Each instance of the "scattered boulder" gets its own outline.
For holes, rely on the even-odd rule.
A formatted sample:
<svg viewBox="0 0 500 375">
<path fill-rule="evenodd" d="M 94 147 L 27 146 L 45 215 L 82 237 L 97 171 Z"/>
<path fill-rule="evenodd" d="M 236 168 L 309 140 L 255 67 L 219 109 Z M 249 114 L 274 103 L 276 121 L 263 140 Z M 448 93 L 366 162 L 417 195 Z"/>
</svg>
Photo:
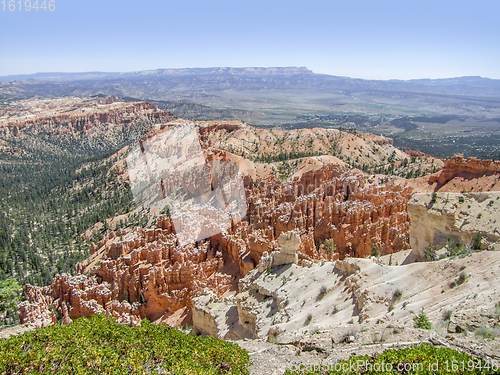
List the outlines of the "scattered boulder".
<svg viewBox="0 0 500 375">
<path fill-rule="evenodd" d="M 472 332 L 482 327 L 487 327 L 491 328 L 499 325 L 500 323 L 497 319 L 491 319 L 489 315 L 483 312 L 469 311 L 460 311 L 452 314 L 448 325 L 448 333 L 460 333 L 468 331 Z"/>
</svg>

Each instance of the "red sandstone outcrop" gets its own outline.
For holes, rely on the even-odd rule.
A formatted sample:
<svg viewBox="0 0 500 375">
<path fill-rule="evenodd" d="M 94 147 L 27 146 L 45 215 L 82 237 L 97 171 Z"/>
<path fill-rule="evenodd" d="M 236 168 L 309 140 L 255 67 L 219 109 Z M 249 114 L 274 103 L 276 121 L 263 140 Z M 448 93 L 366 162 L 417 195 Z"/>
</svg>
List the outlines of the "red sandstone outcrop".
<svg viewBox="0 0 500 375">
<path fill-rule="evenodd" d="M 120 322 L 137 325 L 144 316 L 151 320 L 166 319 L 180 309 L 191 308 L 192 298 L 211 291 L 219 298 L 234 286 L 237 279 L 256 267 L 264 253 L 271 255 L 281 249 L 278 239 L 282 233 L 294 230 L 300 238 L 297 251 L 299 263 L 314 260 L 351 256 L 364 257 L 370 255 L 372 244 L 376 242 L 384 254 L 409 248 L 409 226 L 406 203 L 410 197 L 410 190 L 396 185 L 380 185 L 369 182 L 361 172 L 331 165 L 318 170 L 305 173 L 302 178 L 286 182 L 273 177 L 254 181 L 246 175 L 244 181 L 247 199 L 248 215 L 243 221 L 235 222 L 224 232 L 193 244 L 180 246 L 171 219 L 160 216 L 155 229 L 137 228 L 133 231 L 110 232 L 97 246 L 92 246 L 94 258 L 99 255 L 101 260 L 90 272 L 89 276 L 57 276 L 49 288 L 27 287 L 28 300 L 21 307 L 21 322 L 37 322 L 41 316 L 44 324 L 56 320 L 52 308 L 67 322 L 79 317 L 99 313 L 115 316 Z M 326 254 L 320 243 L 331 238 L 336 244 L 336 254 Z"/>
<path fill-rule="evenodd" d="M 368 256 L 375 241 L 386 254 L 408 248 L 408 235 L 409 225 L 406 204 L 411 195 L 410 189 L 392 185 L 378 185 L 369 183 L 361 172 L 335 166 L 328 166 L 321 169 L 305 173 L 301 179 L 291 182 L 283 182 L 272 178 L 267 181 L 257 181 L 257 187 L 247 190 L 249 219 L 250 226 L 267 231 L 267 239 L 263 236 L 249 241 L 251 252 L 258 253 L 274 249 L 272 241 L 278 237 L 281 233 L 296 229 L 301 233 L 302 244 L 299 252 L 311 258 L 321 257 L 314 245 L 332 238 L 342 258 L 347 255 L 361 257 Z"/>
<path fill-rule="evenodd" d="M 471 179 L 500 173 L 500 162 L 489 160 L 483 160 L 472 157 L 465 159 L 463 155 L 456 155 L 451 158 L 445 160 L 443 170 L 438 174 L 430 176 L 429 181 L 431 184 L 436 182 L 441 186 L 446 184 L 449 181 L 458 176 Z"/>
<path fill-rule="evenodd" d="M 89 131 L 100 124 L 109 124 L 125 126 L 139 119 L 143 119 L 157 123 L 169 121 L 177 117 L 167 111 L 161 110 L 152 104 L 145 102 L 125 102 L 118 98 L 112 96 L 91 100 L 78 98 L 42 99 L 35 99 L 19 101 L 11 110 L 12 115 L 0 117 L 0 134 L 4 137 L 21 137 L 25 134 L 33 135 L 42 132 L 49 134 L 62 134 L 85 131 Z M 17 116 L 18 108 L 23 108 L 23 116 Z M 6 112 L 10 113 L 8 107 Z"/>
<path fill-rule="evenodd" d="M 414 157 L 418 157 L 433 158 L 429 155 L 425 154 L 425 153 L 413 150 L 405 150 L 404 152 L 410 156 Z"/>
<path fill-rule="evenodd" d="M 33 324 L 38 328 L 45 327 L 56 323 L 57 321 L 54 311 L 50 309 L 50 307 L 53 301 L 53 296 L 50 288 L 47 287 L 43 288 L 26 285 L 24 290 L 27 300 L 22 302 L 19 306 L 19 313 L 21 318 L 21 322 L 28 322 Z"/>
<path fill-rule="evenodd" d="M 58 275 L 51 286 L 46 288 L 26 287 L 28 299 L 21 306 L 21 321 L 35 323 L 42 317 L 42 325 L 47 325 L 50 319 L 55 322 L 52 306 L 66 323 L 79 317 L 100 313 L 114 316 L 120 322 L 137 325 L 144 316 L 152 320 L 169 316 L 179 309 L 190 305 L 191 296 L 201 295 L 205 288 L 211 289 L 220 297 L 229 287 L 235 276 L 222 273 L 215 274 L 216 270 L 221 270 L 225 264 L 223 254 L 216 250 L 217 246 L 207 241 L 197 246 L 191 245 L 180 247 L 170 229 L 161 228 L 146 230 L 139 228 L 132 234 L 136 237 L 124 241 L 107 243 L 104 255 L 98 267 L 93 269 L 90 276 L 82 275 L 76 276 Z M 161 217 L 157 223 L 165 228 L 168 219 Z"/>
</svg>

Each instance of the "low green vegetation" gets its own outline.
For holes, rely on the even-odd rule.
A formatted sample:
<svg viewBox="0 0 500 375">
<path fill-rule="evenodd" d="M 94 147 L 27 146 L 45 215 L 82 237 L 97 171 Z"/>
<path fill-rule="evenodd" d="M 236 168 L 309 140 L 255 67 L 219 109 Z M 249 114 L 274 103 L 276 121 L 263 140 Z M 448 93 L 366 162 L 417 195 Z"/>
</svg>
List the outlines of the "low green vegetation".
<svg viewBox="0 0 500 375">
<path fill-rule="evenodd" d="M 331 258 L 332 254 L 336 252 L 336 246 L 334 241 L 332 240 L 326 240 L 324 243 L 324 250 L 328 255 L 328 256 L 331 261 Z"/>
<path fill-rule="evenodd" d="M 141 327 L 131 327 L 119 324 L 101 315 L 96 315 L 89 318 L 81 318 L 66 326 L 55 325 L 0 341 L 0 373 L 5 374 L 19 373 L 72 374 L 218 374 L 248 374 L 246 367 L 249 363 L 248 353 L 237 345 L 210 337 L 204 338 L 200 336 L 189 335 L 167 326 L 154 325 L 144 320 Z"/>
<path fill-rule="evenodd" d="M 298 164 L 298 160 L 294 161 L 296 162 L 290 162 L 285 161 L 280 164 L 277 165 L 277 167 L 279 174 L 280 179 L 284 180 L 292 175 L 295 169 L 297 168 Z"/>
<path fill-rule="evenodd" d="M 312 314 L 308 314 L 304 323 L 304 325 L 308 325 L 311 323 L 313 316 L 312 318 Z"/>
<path fill-rule="evenodd" d="M 480 250 L 482 245 L 482 235 L 479 231 L 474 237 L 472 243 L 472 248 L 475 250 Z"/>
<path fill-rule="evenodd" d="M 316 298 L 317 302 L 318 301 L 322 300 L 327 293 L 328 293 L 328 289 L 325 285 L 321 286 L 318 296 Z"/>
<path fill-rule="evenodd" d="M 432 193 L 431 203 L 435 203 L 437 200 L 438 194 L 435 192 Z"/>
<path fill-rule="evenodd" d="M 476 336 L 478 336 L 482 337 L 486 339 L 493 339 L 499 336 L 500 336 L 500 329 L 496 328 L 488 327 L 483 327 L 485 326 L 477 328 L 474 332 Z"/>
<path fill-rule="evenodd" d="M 324 153 L 314 151 L 304 152 L 295 152 L 281 152 L 275 155 L 267 153 L 266 154 L 262 154 L 254 158 L 254 162 L 268 163 L 279 162 L 296 159 L 313 156 L 323 155 Z M 238 154 L 236 151 L 233 153 Z"/>
<path fill-rule="evenodd" d="M 291 369 L 286 371 L 285 375 L 307 374 L 305 375 L 320 374 L 338 375 L 343 374 L 426 374 L 432 375 L 453 374 L 498 374 L 498 363 L 479 359 L 470 355 L 447 348 L 436 347 L 429 344 L 422 344 L 402 349 L 389 349 L 380 354 L 360 356 L 351 356 L 348 360 L 319 362 L 314 365 L 309 365 L 298 360 L 292 362 Z"/>
<path fill-rule="evenodd" d="M 371 255 L 375 257 L 379 257 L 381 254 L 378 244 L 376 243 L 377 242 L 373 243 L 371 250 Z"/>
<path fill-rule="evenodd" d="M 420 329 L 424 329 L 428 330 L 432 329 L 432 325 L 427 316 L 423 308 L 422 309 L 418 314 L 414 316 L 414 327 Z"/>
<path fill-rule="evenodd" d="M 403 293 L 400 289 L 396 289 L 393 294 L 392 299 L 389 306 L 389 311 L 391 311 L 393 310 L 395 306 L 401 298 L 403 294 Z"/>
<path fill-rule="evenodd" d="M 471 244 L 463 244 L 458 240 L 451 238 L 448 239 L 446 243 L 446 257 L 464 257 L 473 253 L 482 251 L 482 235 L 478 232 L 472 239 Z"/>
<path fill-rule="evenodd" d="M 159 213 L 159 215 L 164 215 L 168 217 L 172 216 L 171 215 L 170 208 L 170 206 L 166 205 Z"/>
<path fill-rule="evenodd" d="M 393 300 L 396 301 L 400 300 L 403 294 L 401 290 L 399 289 L 397 289 L 393 294 Z"/>
<path fill-rule="evenodd" d="M 435 246 L 429 245 L 424 250 L 424 255 L 426 262 L 435 261 L 438 259 Z"/>
<path fill-rule="evenodd" d="M 490 317 L 496 319 L 500 319 L 500 302 L 497 302 L 493 311 L 490 315 Z"/>
<path fill-rule="evenodd" d="M 468 251 L 467 246 L 466 246 L 458 241 L 452 239 L 448 239 L 446 245 L 446 255 L 449 257 L 453 257 L 457 256 L 459 257 L 467 255 Z"/>
<path fill-rule="evenodd" d="M 2 312 L 15 308 L 20 297 L 20 292 L 21 286 L 17 283 L 15 279 L 10 278 L 5 280 L 0 281 L 0 312 Z"/>
<path fill-rule="evenodd" d="M 483 250 L 483 246 L 482 242 L 483 238 L 481 233 L 479 232 L 475 234 L 470 243 L 466 244 L 462 243 L 459 239 L 451 238 L 447 239 L 445 247 L 446 253 L 442 253 L 438 256 L 436 247 L 432 245 L 427 246 L 424 250 L 424 255 L 425 261 L 429 262 L 434 261 L 448 257 L 453 258 L 458 257 L 459 259 L 472 254 L 475 252 L 479 252 Z M 459 278 L 458 284 L 461 284 L 466 281 L 465 273 Z"/>
<path fill-rule="evenodd" d="M 457 283 L 459 285 L 460 285 L 466 282 L 468 277 L 466 273 L 465 272 L 461 272 L 461 273 L 458 278 Z"/>
<path fill-rule="evenodd" d="M 453 311 L 451 310 L 445 310 L 443 313 L 443 320 L 445 321 L 449 321 L 451 318 L 453 314 Z"/>
</svg>

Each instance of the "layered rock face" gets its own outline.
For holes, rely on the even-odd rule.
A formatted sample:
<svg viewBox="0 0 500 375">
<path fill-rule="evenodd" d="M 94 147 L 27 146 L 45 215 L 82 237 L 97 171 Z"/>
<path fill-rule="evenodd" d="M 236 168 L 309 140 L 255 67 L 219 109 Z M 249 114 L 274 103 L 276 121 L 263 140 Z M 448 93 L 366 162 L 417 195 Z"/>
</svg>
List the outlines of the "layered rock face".
<svg viewBox="0 0 500 375">
<path fill-rule="evenodd" d="M 443 323 L 443 311 L 453 311 L 447 332 L 461 332 L 482 327 L 498 327 L 499 321 L 487 310 L 495 308 L 499 287 L 496 281 L 500 266 L 500 252 L 484 251 L 464 258 L 444 259 L 433 262 L 419 262 L 397 266 L 390 266 L 379 263 L 377 259 L 362 259 L 350 258 L 334 262 L 316 263 L 307 268 L 293 264 L 262 272 L 255 268 L 239 281 L 239 293 L 222 301 L 206 296 L 195 298 L 193 328 L 194 333 L 209 334 L 215 337 L 227 339 L 259 338 L 264 340 L 274 338 L 283 344 L 296 342 L 303 335 L 313 331 L 312 336 L 316 336 L 323 329 L 328 332 L 327 345 L 331 348 L 331 339 L 337 344 L 345 340 L 346 322 L 365 323 L 365 328 L 398 326 L 406 330 L 413 326 L 414 313 L 424 308 L 433 324 Z M 464 271 L 467 275 L 467 281 L 459 286 L 453 285 Z M 395 340 L 401 342 L 399 334 Z"/>
<path fill-rule="evenodd" d="M 464 177 L 468 179 L 477 178 L 482 176 L 500 173 L 500 162 L 489 160 L 483 160 L 471 157 L 464 159 L 463 155 L 456 155 L 451 158 L 445 160 L 443 169 L 439 175 L 435 175 L 428 179 L 432 183 L 436 182 L 440 185 L 443 185 L 457 176 Z"/>
<path fill-rule="evenodd" d="M 147 102 L 125 102 L 118 98 L 111 96 L 103 98 L 93 99 L 71 98 L 28 100 L 14 102 L 11 108 L 4 109 L 4 114 L 0 118 L 0 134 L 1 138 L 20 137 L 42 133 L 57 135 L 81 132 L 87 132 L 101 124 L 105 124 L 125 126 L 139 119 L 154 122 L 165 122 L 176 118 L 170 112 L 164 111 Z M 17 116 L 18 111 L 22 111 L 22 116 Z"/>
<path fill-rule="evenodd" d="M 433 246 L 438 249 L 444 247 L 449 239 L 464 245 L 470 245 L 474 236 L 480 233 L 483 240 L 482 246 L 486 249 L 490 246 L 496 250 L 500 250 L 500 192 L 484 192 L 482 193 L 416 193 L 408 203 L 408 211 L 411 223 L 410 240 L 413 259 L 424 259 L 424 252 L 426 247 Z"/>
<path fill-rule="evenodd" d="M 280 246 L 280 250 L 273 253 L 272 262 L 271 266 L 277 266 L 285 264 L 298 263 L 297 250 L 300 246 L 301 242 L 298 232 L 293 231 L 285 233 L 284 232 L 279 235 L 278 241 Z"/>
<path fill-rule="evenodd" d="M 412 187 L 415 193 L 450 192 L 457 193 L 465 191 L 477 192 L 488 191 L 500 191 L 500 162 L 489 160 L 482 160 L 471 157 L 466 159 L 461 155 L 456 155 L 443 161 L 434 158 L 432 164 L 438 167 L 443 166 L 442 170 L 433 174 L 414 179 L 399 179 L 396 183 Z M 407 151 L 408 154 L 414 156 L 421 156 L 420 153 Z"/>
<path fill-rule="evenodd" d="M 38 328 L 45 327 L 56 323 L 57 319 L 54 311 L 50 309 L 53 299 L 52 291 L 48 288 L 41 288 L 28 285 L 24 288 L 25 295 L 27 296 L 27 301 L 23 301 L 19 306 L 20 312 L 21 322 L 29 322 L 33 324 Z"/>
</svg>

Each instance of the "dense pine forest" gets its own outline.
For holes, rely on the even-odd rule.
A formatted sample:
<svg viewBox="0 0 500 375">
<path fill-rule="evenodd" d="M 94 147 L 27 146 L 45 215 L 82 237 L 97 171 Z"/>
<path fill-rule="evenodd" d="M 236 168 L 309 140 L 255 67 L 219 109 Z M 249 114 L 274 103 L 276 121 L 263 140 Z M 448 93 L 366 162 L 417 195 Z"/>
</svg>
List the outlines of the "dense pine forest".
<svg viewBox="0 0 500 375">
<path fill-rule="evenodd" d="M 83 133 L 78 137 L 52 137 L 46 134 L 8 139 L 3 140 L 6 147 L 0 151 L 0 282 L 15 280 L 21 286 L 27 283 L 41 286 L 50 284 L 55 274 L 74 273 L 75 264 L 83 260 L 88 254 L 91 242 L 98 242 L 109 228 L 105 219 L 134 210 L 133 197 L 129 184 L 119 176 L 113 165 L 118 159 L 116 152 L 123 147 L 136 141 L 143 134 L 135 130 L 134 134 L 120 135 L 119 141 L 109 145 L 99 139 L 90 141 Z M 0 324 L 12 324 L 17 318 L 10 308 L 4 316 L 0 315 Z M 90 236 L 84 236 L 85 232 L 99 222 L 104 224 Z M 134 222 L 126 222 L 121 225 L 137 225 L 145 220 L 138 215 L 133 215 Z M 152 124 L 143 123 L 143 131 Z"/>
<path fill-rule="evenodd" d="M 132 199 L 131 191 L 124 185 L 119 183 L 116 173 L 109 171 L 114 160 L 104 155 L 87 160 L 77 158 L 54 158 L 37 164 L 27 162 L 21 157 L 13 158 L 8 162 L 4 159 L 5 155 L 0 155 L 5 163 L 0 164 L 0 193 L 2 204 L 0 215 L 0 278 L 15 277 L 21 282 L 42 285 L 50 283 L 54 273 L 70 272 L 76 263 L 85 258 L 88 245 L 82 240 L 81 235 L 96 223 L 101 222 L 117 213 L 122 213 L 131 209 Z"/>
</svg>

